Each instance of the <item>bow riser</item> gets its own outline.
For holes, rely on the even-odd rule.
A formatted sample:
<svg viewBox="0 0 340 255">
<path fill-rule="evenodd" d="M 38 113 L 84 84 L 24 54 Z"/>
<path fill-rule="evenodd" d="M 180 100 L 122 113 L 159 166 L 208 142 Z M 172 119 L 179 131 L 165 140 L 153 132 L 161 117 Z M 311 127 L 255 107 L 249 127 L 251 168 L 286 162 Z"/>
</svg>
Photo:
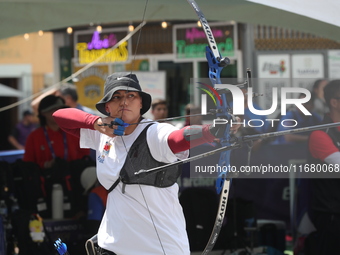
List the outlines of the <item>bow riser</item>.
<svg viewBox="0 0 340 255">
<path fill-rule="evenodd" d="M 209 70 L 209 77 L 213 86 L 216 84 L 221 84 L 220 75 L 223 68 L 223 67 L 220 66 L 218 61 L 217 61 L 216 57 L 209 46 L 206 46 L 206 58 L 208 62 Z"/>
</svg>

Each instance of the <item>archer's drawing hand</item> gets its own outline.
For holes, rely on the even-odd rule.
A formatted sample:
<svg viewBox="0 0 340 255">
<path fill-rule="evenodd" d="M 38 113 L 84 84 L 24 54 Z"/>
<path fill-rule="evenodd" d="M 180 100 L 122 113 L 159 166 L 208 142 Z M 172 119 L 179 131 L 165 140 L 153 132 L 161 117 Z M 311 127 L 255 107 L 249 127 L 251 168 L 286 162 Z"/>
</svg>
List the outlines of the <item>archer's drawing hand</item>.
<svg viewBox="0 0 340 255">
<path fill-rule="evenodd" d="M 121 119 L 118 118 L 106 117 L 104 118 L 98 118 L 94 125 L 94 129 L 97 130 L 101 133 L 111 137 L 120 136 L 124 135 L 125 129 L 127 125 L 128 124 L 124 123 Z M 113 132 L 112 130 L 113 128 Z"/>
<path fill-rule="evenodd" d="M 110 124 L 113 124 L 114 130 L 114 135 L 121 136 L 123 136 L 125 131 L 126 126 L 126 122 L 125 124 L 124 121 L 118 118 L 114 118 L 116 119 Z"/>
</svg>

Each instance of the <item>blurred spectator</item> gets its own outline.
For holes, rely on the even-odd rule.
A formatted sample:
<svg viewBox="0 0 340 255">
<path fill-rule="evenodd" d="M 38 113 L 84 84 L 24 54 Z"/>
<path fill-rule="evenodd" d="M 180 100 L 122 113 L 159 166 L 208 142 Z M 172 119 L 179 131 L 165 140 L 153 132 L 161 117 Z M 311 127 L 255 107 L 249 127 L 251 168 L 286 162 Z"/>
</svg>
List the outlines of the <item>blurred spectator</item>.
<svg viewBox="0 0 340 255">
<path fill-rule="evenodd" d="M 68 84 L 63 84 L 57 93 L 57 95 L 61 97 L 65 100 L 65 104 L 70 107 L 72 108 L 76 108 L 86 112 L 94 115 L 98 115 L 95 111 L 88 107 L 82 105 L 78 103 L 78 94 L 75 85 L 67 83 Z"/>
<path fill-rule="evenodd" d="M 78 94 L 76 88 L 76 86 L 70 83 L 63 83 L 60 88 L 54 88 L 44 93 L 32 101 L 31 105 L 34 111 L 38 113 L 38 106 L 41 100 L 47 96 L 49 95 L 53 95 L 58 96 L 64 99 L 65 103 L 66 106 L 79 109 L 89 113 L 91 114 L 98 115 L 98 112 L 82 105 L 78 103 Z"/>
<path fill-rule="evenodd" d="M 52 115 L 56 110 L 67 107 L 63 99 L 53 95 L 49 95 L 42 99 L 39 105 L 38 110 L 39 115 L 38 116 L 40 123 L 40 127 L 35 130 L 28 136 L 25 147 L 25 153 L 23 159 L 25 161 L 34 162 L 43 168 L 48 168 L 52 166 L 57 157 L 68 161 L 80 159 L 89 154 L 89 149 L 80 149 L 79 144 L 79 138 L 64 132 L 59 127 L 53 118 Z"/>
<path fill-rule="evenodd" d="M 301 104 L 313 115 L 305 115 L 299 108 L 295 107 L 293 110 L 287 111 L 286 115 L 282 115 L 278 127 L 276 131 L 281 131 L 291 129 L 307 127 L 317 125 L 321 123 L 321 117 L 313 111 L 314 103 L 313 92 L 311 98 L 307 103 Z M 284 144 L 298 142 L 307 142 L 310 132 L 302 132 L 304 133 L 293 134 L 289 134 L 282 136 L 277 137 L 272 144 Z M 298 98 L 304 98 L 306 94 L 301 93 Z M 285 126 L 292 126 L 290 127 L 285 127 L 281 124 L 283 120 Z M 294 121 L 288 121 L 290 120 L 296 120 Z"/>
<path fill-rule="evenodd" d="M 37 123 L 35 123 L 35 119 L 33 115 L 33 113 L 28 110 L 27 110 L 23 112 L 22 120 L 18 123 L 12 132 L 10 136 L 9 134 L 8 140 L 10 143 L 15 149 L 22 150 L 25 148 L 26 139 L 31 132 L 37 128 Z"/>
<path fill-rule="evenodd" d="M 202 119 L 202 115 L 198 116 L 186 117 L 185 118 L 184 124 L 183 122 L 179 122 L 176 124 L 175 125 L 176 128 L 180 129 L 184 127 L 184 126 L 195 125 L 201 125 L 203 124 Z M 201 111 L 200 107 L 190 103 L 186 105 L 185 110 L 185 115 L 189 115 L 200 114 L 201 112 Z"/>
<path fill-rule="evenodd" d="M 198 115 L 196 116 L 186 117 L 184 126 L 193 125 L 202 125 L 202 115 Z M 185 108 L 185 115 L 191 115 L 200 114 L 201 112 L 200 106 L 199 108 L 198 106 L 191 104 L 187 104 Z"/>
<path fill-rule="evenodd" d="M 87 234 L 91 237 L 97 233 L 98 229 L 106 208 L 106 204 L 108 192 L 99 182 L 97 178 L 96 171 L 96 167 L 88 167 L 84 169 L 81 175 L 81 183 L 84 189 L 84 193 L 87 197 L 87 221 L 86 226 Z"/>
<path fill-rule="evenodd" d="M 329 82 L 325 79 L 320 79 L 316 80 L 313 86 L 314 102 L 314 112 L 318 114 L 321 118 L 323 118 L 325 113 L 326 113 L 330 110 L 329 109 L 325 101 L 324 94 L 324 88 L 327 84 Z"/>
<path fill-rule="evenodd" d="M 156 99 L 152 101 L 151 108 L 151 112 L 154 117 L 153 119 L 156 120 L 164 119 L 168 117 L 168 108 L 166 100 L 162 99 Z"/>
<path fill-rule="evenodd" d="M 334 254 L 334 251 L 340 250 L 340 178 L 310 178 L 311 189 L 310 215 L 317 232 L 308 236 L 305 242 L 305 255 L 316 254 Z M 318 166 L 326 166 L 329 171 L 332 169 L 338 169 L 340 162 L 340 126 L 321 130 L 313 131 L 310 136 L 309 141 L 309 146 L 310 158 L 308 164 Z M 340 80 L 333 80 L 328 83 L 324 90 L 324 94 L 325 100 L 330 109 L 329 114 L 326 114 L 323 123 L 333 123 L 340 122 Z"/>
</svg>

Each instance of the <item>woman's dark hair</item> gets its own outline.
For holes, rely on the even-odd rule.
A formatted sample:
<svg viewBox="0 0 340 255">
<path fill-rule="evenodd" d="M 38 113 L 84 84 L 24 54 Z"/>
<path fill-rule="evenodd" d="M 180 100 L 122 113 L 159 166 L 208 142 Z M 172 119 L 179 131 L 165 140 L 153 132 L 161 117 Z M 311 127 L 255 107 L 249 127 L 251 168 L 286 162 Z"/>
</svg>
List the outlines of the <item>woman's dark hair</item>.
<svg viewBox="0 0 340 255">
<path fill-rule="evenodd" d="M 329 107 L 331 107 L 330 104 L 331 99 L 336 97 L 339 96 L 340 96 L 340 80 L 332 80 L 325 86 L 324 91 L 324 97 L 326 102 Z"/>
<path fill-rule="evenodd" d="M 38 119 L 39 117 L 40 126 L 45 126 L 46 124 L 46 118 L 41 114 L 44 112 L 50 111 L 50 110 L 54 109 L 56 110 L 61 108 L 65 108 L 65 102 L 63 98 L 56 96 L 52 95 L 48 95 L 41 100 L 38 107 Z"/>
</svg>

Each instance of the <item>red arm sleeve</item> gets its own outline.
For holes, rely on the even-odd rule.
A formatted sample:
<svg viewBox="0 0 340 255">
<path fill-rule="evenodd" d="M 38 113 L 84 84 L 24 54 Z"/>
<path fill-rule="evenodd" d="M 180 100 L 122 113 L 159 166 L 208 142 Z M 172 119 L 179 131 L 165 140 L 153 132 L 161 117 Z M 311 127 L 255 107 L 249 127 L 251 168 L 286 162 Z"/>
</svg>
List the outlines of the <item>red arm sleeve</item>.
<svg viewBox="0 0 340 255">
<path fill-rule="evenodd" d="M 334 153 L 339 151 L 328 134 L 323 131 L 320 130 L 312 132 L 309 141 L 309 150 L 313 157 L 322 160 L 322 161 L 330 155 Z"/>
<path fill-rule="evenodd" d="M 209 128 L 210 125 L 203 125 L 202 128 L 202 135 L 201 137 L 196 139 L 190 140 L 185 137 L 184 132 L 187 129 L 191 126 L 187 126 L 179 130 L 174 131 L 169 135 L 168 140 L 168 144 L 173 153 L 178 153 L 189 149 L 205 143 L 211 143 L 216 138 L 210 133 Z"/>
<path fill-rule="evenodd" d="M 69 133 L 75 136 L 80 137 L 80 130 L 81 128 L 85 128 L 94 130 L 94 124 L 97 119 L 101 117 L 97 116 L 96 116 L 75 108 L 68 108 L 66 109 L 60 109 L 56 111 L 53 113 L 53 117 L 60 128 Z"/>
</svg>

